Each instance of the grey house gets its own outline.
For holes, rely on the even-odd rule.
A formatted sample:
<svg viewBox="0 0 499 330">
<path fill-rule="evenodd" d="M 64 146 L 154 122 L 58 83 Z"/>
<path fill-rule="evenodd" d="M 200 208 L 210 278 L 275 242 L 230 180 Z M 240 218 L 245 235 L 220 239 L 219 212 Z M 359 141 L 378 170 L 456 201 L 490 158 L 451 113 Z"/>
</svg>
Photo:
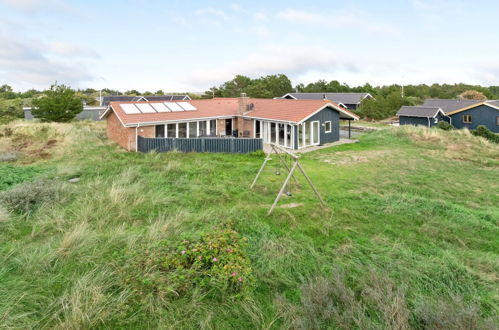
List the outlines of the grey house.
<svg viewBox="0 0 499 330">
<path fill-rule="evenodd" d="M 397 114 L 399 117 L 401 125 L 424 125 L 424 118 L 437 109 L 441 109 L 443 113 L 429 118 L 433 118 L 433 124 L 425 124 L 430 127 L 442 120 L 448 122 L 456 128 L 462 128 L 475 129 L 482 124 L 495 133 L 499 133 L 499 101 L 462 100 L 450 99 L 428 99 L 421 107 L 402 107 Z"/>
<path fill-rule="evenodd" d="M 400 125 L 407 125 L 424 126 L 431 127 L 435 125 L 440 121 L 444 119 L 445 115 L 444 111 L 439 107 L 412 106 L 404 106 L 398 111 L 397 115 L 399 118 Z"/>
<path fill-rule="evenodd" d="M 356 110 L 360 106 L 361 102 L 365 99 L 373 98 L 372 94 L 366 93 L 288 93 L 280 98 L 288 99 L 292 99 L 305 100 L 305 99 L 312 100 L 330 100 L 343 107 L 350 110 Z"/>
<path fill-rule="evenodd" d="M 91 120 L 98 121 L 100 120 L 100 116 L 104 113 L 107 107 L 105 106 L 84 106 L 83 111 L 76 115 L 76 119 L 81 120 Z M 30 107 L 25 107 L 23 108 L 24 114 L 24 118 L 27 120 L 31 120 L 35 119 L 31 111 L 33 109 Z"/>
</svg>

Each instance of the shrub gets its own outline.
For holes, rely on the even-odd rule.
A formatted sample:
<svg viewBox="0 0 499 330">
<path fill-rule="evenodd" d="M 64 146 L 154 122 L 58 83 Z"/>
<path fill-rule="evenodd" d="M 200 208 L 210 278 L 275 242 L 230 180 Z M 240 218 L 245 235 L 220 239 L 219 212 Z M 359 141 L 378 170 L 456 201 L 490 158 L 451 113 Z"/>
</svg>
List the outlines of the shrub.
<svg viewBox="0 0 499 330">
<path fill-rule="evenodd" d="M 4 205 L 9 211 L 19 213 L 26 213 L 34 210 L 43 203 L 54 203 L 59 202 L 64 198 L 60 184 L 52 180 L 36 180 L 38 181 L 23 183 L 18 185 L 6 191 L 0 193 L 0 204 Z"/>
<path fill-rule="evenodd" d="M 35 167 L 20 167 L 4 164 L 0 166 L 0 191 L 20 183 L 33 180 L 39 174 L 43 173 L 43 170 Z M 2 157 L 1 153 L 0 157 Z"/>
<path fill-rule="evenodd" d="M 444 300 L 440 300 L 435 303 L 431 303 L 425 302 L 416 307 L 416 321 L 421 329 L 437 329 L 441 330 L 464 329 L 498 329 L 497 325 L 499 320 L 496 316 L 487 318 L 480 314 L 480 306 L 477 304 L 464 302 L 462 297 L 453 297 L 450 301 Z"/>
<path fill-rule="evenodd" d="M 454 128 L 451 124 L 445 121 L 439 121 L 437 125 L 437 127 L 443 130 L 447 130 L 445 131 L 452 130 Z"/>
<path fill-rule="evenodd" d="M 132 262 L 126 266 L 132 269 L 149 270 L 149 272 L 134 276 L 127 280 L 142 296 L 148 293 L 154 293 L 162 296 L 166 295 L 179 296 L 196 287 L 209 291 L 209 289 L 216 289 L 216 293 L 227 293 L 236 297 L 245 295 L 250 288 L 253 280 L 249 259 L 245 253 L 245 238 L 241 238 L 237 232 L 229 228 L 204 232 L 197 240 L 184 240 L 174 248 L 167 242 L 161 242 L 158 246 L 132 258 Z"/>
<path fill-rule="evenodd" d="M 474 130 L 472 132 L 473 135 L 483 137 L 490 141 L 495 143 L 499 143 L 499 134 L 496 134 L 489 130 L 486 126 L 482 125 L 480 125 Z"/>
</svg>

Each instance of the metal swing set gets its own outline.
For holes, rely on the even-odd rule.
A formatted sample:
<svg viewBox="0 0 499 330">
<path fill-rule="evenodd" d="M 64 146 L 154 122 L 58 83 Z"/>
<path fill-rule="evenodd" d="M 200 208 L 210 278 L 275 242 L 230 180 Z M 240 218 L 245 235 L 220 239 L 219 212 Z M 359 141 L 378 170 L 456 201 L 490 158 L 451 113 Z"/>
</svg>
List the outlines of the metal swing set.
<svg viewBox="0 0 499 330">
<path fill-rule="evenodd" d="M 268 213 L 270 215 L 285 192 L 287 196 L 292 196 L 292 186 L 291 179 L 293 179 L 297 185 L 299 184 L 294 174 L 295 170 L 298 168 L 318 198 L 322 206 L 325 207 L 326 205 L 313 183 L 299 162 L 299 156 L 273 143 L 270 144 L 272 150 L 266 156 L 264 161 L 250 187 L 252 190 L 267 164 L 272 159 L 271 155 L 275 153 L 278 157 L 275 172 L 276 176 L 281 174 L 281 165 L 287 170 L 288 174 Z"/>
</svg>

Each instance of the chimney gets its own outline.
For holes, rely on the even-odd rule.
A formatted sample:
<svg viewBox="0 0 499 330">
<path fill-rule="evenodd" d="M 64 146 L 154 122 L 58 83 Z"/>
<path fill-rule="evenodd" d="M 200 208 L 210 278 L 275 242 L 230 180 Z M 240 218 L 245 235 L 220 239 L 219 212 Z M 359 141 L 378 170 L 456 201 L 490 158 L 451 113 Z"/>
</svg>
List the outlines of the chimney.
<svg viewBox="0 0 499 330">
<path fill-rule="evenodd" d="M 238 115 L 242 115 L 246 112 L 248 111 L 249 99 L 249 97 L 247 97 L 246 93 L 241 93 L 241 95 L 238 99 Z"/>
</svg>

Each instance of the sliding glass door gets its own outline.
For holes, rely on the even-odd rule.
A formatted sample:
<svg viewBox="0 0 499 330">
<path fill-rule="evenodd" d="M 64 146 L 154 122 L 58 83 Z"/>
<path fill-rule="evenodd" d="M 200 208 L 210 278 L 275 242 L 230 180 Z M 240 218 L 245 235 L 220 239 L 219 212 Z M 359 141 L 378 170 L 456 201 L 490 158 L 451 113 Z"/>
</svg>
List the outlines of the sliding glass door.
<svg viewBox="0 0 499 330">
<path fill-rule="evenodd" d="M 318 145 L 320 141 L 318 140 L 320 140 L 319 135 L 320 137 L 320 122 L 318 121 L 314 121 L 310 123 L 311 127 L 312 139 L 311 144 L 314 145 Z"/>
</svg>

